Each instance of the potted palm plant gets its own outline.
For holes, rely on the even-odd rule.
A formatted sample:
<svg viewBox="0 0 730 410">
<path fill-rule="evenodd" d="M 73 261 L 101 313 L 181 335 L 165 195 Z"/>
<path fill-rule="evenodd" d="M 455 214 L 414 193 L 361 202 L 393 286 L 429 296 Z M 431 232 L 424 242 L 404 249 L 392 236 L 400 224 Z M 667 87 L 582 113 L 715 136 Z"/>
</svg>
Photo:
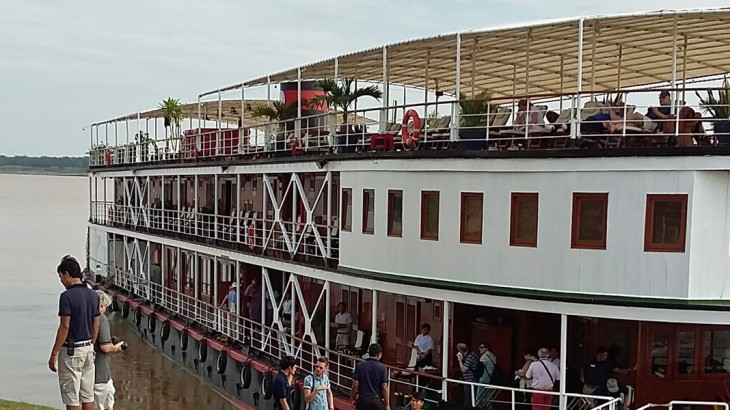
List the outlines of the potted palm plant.
<svg viewBox="0 0 730 410">
<path fill-rule="evenodd" d="M 179 99 L 174 99 L 170 97 L 160 103 L 159 107 L 163 112 L 164 120 L 164 124 L 166 132 L 166 150 L 169 150 L 171 140 L 174 142 L 173 147 L 173 151 L 177 151 L 177 142 L 181 138 L 180 133 L 180 126 L 183 116 L 182 106 Z"/>
<path fill-rule="evenodd" d="M 284 156 L 289 152 L 284 150 L 286 137 L 287 122 L 296 117 L 298 109 L 296 102 L 286 104 L 280 101 L 274 101 L 269 105 L 256 105 L 251 111 L 252 118 L 266 118 L 271 122 L 278 122 L 278 127 L 277 132 L 274 136 L 274 156 Z"/>
<path fill-rule="evenodd" d="M 332 79 L 324 79 L 317 82 L 317 86 L 321 88 L 325 93 L 314 97 L 310 102 L 313 105 L 325 104 L 329 109 L 340 109 L 342 114 L 343 121 L 337 136 L 337 144 L 340 145 L 340 152 L 354 152 L 356 143 L 357 136 L 348 124 L 350 107 L 356 100 L 362 97 L 372 97 L 377 100 L 382 97 L 382 92 L 375 85 L 364 87 L 354 88 L 354 78 L 345 78 L 339 82 Z"/>
<path fill-rule="evenodd" d="M 486 140 L 486 127 L 489 122 L 489 114 L 494 115 L 490 104 L 491 92 L 484 90 L 469 98 L 463 95 L 459 95 L 461 112 L 460 117 L 460 124 L 459 136 L 460 140 Z M 460 144 L 461 149 L 479 149 L 484 144 L 472 142 L 465 142 Z"/>
<path fill-rule="evenodd" d="M 713 122 L 713 132 L 717 140 L 719 145 L 726 145 L 730 144 L 730 83 L 727 77 L 724 77 L 723 86 L 718 92 L 716 98 L 712 90 L 708 90 L 706 99 L 702 97 L 698 91 L 695 92 L 700 102 L 700 106 L 704 112 L 716 119 Z"/>
</svg>

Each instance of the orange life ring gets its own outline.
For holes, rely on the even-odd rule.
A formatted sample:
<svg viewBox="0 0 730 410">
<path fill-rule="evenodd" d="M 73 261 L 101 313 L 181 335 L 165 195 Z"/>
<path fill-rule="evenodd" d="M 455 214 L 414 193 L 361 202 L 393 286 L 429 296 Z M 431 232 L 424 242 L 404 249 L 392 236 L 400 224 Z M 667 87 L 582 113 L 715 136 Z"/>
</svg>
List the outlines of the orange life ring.
<svg viewBox="0 0 730 410">
<path fill-rule="evenodd" d="M 247 243 L 250 250 L 254 249 L 255 229 L 255 227 L 253 221 L 249 226 L 247 232 Z"/>
<path fill-rule="evenodd" d="M 410 110 L 406 111 L 403 118 L 401 131 L 402 133 L 402 140 L 405 145 L 410 148 L 414 146 L 418 142 L 420 138 L 421 120 L 417 112 L 412 109 L 408 109 Z M 409 123 L 411 119 L 413 120 L 414 128 L 413 132 L 409 134 L 408 127 Z"/>
</svg>

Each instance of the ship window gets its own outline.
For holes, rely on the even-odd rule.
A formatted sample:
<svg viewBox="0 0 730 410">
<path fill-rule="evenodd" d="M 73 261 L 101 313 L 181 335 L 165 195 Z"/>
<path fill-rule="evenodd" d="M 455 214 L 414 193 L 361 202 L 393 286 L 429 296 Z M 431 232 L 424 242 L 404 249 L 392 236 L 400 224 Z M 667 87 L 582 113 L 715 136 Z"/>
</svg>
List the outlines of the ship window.
<svg viewBox="0 0 730 410">
<path fill-rule="evenodd" d="M 651 358 L 651 370 L 652 374 L 658 377 L 663 378 L 667 376 L 668 370 L 667 366 L 669 345 L 669 334 L 667 330 L 656 330 L 652 333 Z"/>
<path fill-rule="evenodd" d="M 644 248 L 648 252 L 685 252 L 685 247 L 687 205 L 687 195 L 664 195 L 648 194 L 647 199 Z"/>
<path fill-rule="evenodd" d="M 352 188 L 343 188 L 342 190 L 341 229 L 343 231 L 351 231 L 352 219 Z"/>
<path fill-rule="evenodd" d="M 571 243 L 571 248 L 586 249 L 606 249 L 607 208 L 608 204 L 608 193 L 573 193 L 573 200 L 572 228 Z"/>
<path fill-rule="evenodd" d="M 421 191 L 421 239 L 426 240 L 438 240 L 439 230 L 439 191 Z"/>
<path fill-rule="evenodd" d="M 397 237 L 402 237 L 402 206 L 403 194 L 401 190 L 388 190 L 388 236 Z"/>
<path fill-rule="evenodd" d="M 704 369 L 705 373 L 726 373 L 730 372 L 730 331 L 706 331 L 704 338 L 704 352 L 703 357 L 705 358 Z"/>
<path fill-rule="evenodd" d="M 362 228 L 362 232 L 368 234 L 374 234 L 374 225 L 375 211 L 374 206 L 375 198 L 375 194 L 373 189 L 363 189 L 363 211 Z"/>
<path fill-rule="evenodd" d="M 482 244 L 482 239 L 483 204 L 483 193 L 461 193 L 461 215 L 460 238 L 461 243 Z"/>
<path fill-rule="evenodd" d="M 511 193 L 510 246 L 516 246 L 537 247 L 538 217 L 538 193 Z"/>
<path fill-rule="evenodd" d="M 695 331 L 679 331 L 678 334 L 677 368 L 677 375 L 692 374 L 695 372 L 694 354 L 695 350 Z"/>
</svg>

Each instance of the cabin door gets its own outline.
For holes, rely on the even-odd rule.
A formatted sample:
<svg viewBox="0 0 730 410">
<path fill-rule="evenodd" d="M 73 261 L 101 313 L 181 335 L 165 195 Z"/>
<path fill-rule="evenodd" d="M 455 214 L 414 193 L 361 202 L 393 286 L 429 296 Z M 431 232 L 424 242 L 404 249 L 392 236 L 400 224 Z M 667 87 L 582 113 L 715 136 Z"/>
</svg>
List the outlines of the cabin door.
<svg viewBox="0 0 730 410">
<path fill-rule="evenodd" d="M 413 342 L 420 331 L 418 321 L 420 314 L 420 303 L 415 300 L 403 297 L 396 298 L 395 323 L 401 323 L 405 324 L 396 328 L 395 340 L 396 358 L 397 363 L 409 364 L 411 348 L 409 344 Z"/>
</svg>

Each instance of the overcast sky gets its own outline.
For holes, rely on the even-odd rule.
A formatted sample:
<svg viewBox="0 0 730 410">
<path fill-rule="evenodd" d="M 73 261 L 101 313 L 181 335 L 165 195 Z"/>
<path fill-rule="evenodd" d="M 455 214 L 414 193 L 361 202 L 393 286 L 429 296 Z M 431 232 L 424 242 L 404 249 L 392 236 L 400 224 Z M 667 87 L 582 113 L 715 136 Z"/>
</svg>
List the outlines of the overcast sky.
<svg viewBox="0 0 730 410">
<path fill-rule="evenodd" d="M 195 101 L 199 93 L 340 54 L 418 37 L 556 18 L 633 12 L 686 7 L 719 7 L 728 5 L 727 0 L 597 1 L 575 0 L 422 0 L 418 1 L 376 0 L 196 0 L 123 0 L 88 1 L 72 0 L 0 0 L 0 155 L 83 155 L 89 148 L 89 133 L 81 129 L 91 123 L 157 107 L 161 100 L 171 96 L 185 102 Z"/>
</svg>

